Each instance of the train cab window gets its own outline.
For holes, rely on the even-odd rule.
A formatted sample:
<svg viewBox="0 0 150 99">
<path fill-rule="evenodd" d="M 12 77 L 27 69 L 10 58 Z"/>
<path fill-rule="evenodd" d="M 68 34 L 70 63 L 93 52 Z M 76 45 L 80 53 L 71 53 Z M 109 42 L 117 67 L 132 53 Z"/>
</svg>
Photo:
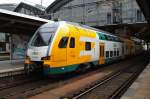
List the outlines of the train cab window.
<svg viewBox="0 0 150 99">
<path fill-rule="evenodd" d="M 73 37 L 71 37 L 70 42 L 70 48 L 75 48 L 75 38 Z"/>
<path fill-rule="evenodd" d="M 91 50 L 91 42 L 86 42 L 85 45 L 85 50 Z"/>
<path fill-rule="evenodd" d="M 58 46 L 60 47 L 58 48 L 66 48 L 68 41 L 69 37 L 63 37 L 60 41 Z"/>
<path fill-rule="evenodd" d="M 106 58 L 109 58 L 109 51 L 106 51 Z"/>
<path fill-rule="evenodd" d="M 33 46 L 37 47 L 44 46 L 48 46 L 52 43 L 54 35 L 55 35 L 57 30 L 58 30 L 59 24 L 60 23 L 54 22 L 56 23 L 46 24 L 44 25 L 39 28 L 33 36 L 29 43 L 29 46 Z"/>
</svg>

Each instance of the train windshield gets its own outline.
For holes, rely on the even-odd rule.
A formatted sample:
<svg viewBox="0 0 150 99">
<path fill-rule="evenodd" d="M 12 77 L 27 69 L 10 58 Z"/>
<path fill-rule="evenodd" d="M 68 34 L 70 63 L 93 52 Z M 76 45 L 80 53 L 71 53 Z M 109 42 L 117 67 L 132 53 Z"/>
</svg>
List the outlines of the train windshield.
<svg viewBox="0 0 150 99">
<path fill-rule="evenodd" d="M 49 26 L 45 25 L 46 26 L 43 26 L 37 30 L 37 31 L 31 40 L 30 45 L 33 46 L 39 47 L 40 46 L 48 46 L 51 42 L 53 38 L 55 33 L 56 33 L 58 26 L 59 25 L 53 25 Z"/>
</svg>

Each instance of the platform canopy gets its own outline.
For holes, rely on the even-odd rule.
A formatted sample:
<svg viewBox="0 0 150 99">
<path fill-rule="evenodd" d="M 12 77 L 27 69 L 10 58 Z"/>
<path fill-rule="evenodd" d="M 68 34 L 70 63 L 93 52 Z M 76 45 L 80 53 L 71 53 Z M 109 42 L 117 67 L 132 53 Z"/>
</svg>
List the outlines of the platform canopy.
<svg viewBox="0 0 150 99">
<path fill-rule="evenodd" d="M 144 22 L 130 23 L 117 24 L 113 24 L 102 26 L 95 26 L 95 28 L 104 29 L 102 30 L 108 31 L 113 33 L 117 32 L 113 30 L 121 29 L 124 29 L 124 33 L 125 31 L 128 35 L 136 37 L 144 40 L 148 40 L 150 38 L 149 35 L 150 31 L 148 23 L 146 21 Z"/>
<path fill-rule="evenodd" d="M 149 30 L 150 28 L 150 0 L 136 0 L 141 9 L 141 10 L 143 13 L 149 25 Z M 147 32 L 145 35 L 144 33 L 145 37 L 148 37 L 146 38 L 150 40 L 150 32 Z"/>
<path fill-rule="evenodd" d="M 136 0 L 142 11 L 146 19 L 149 23 L 150 25 L 150 0 Z"/>
<path fill-rule="evenodd" d="M 55 11 L 59 9 L 66 4 L 74 0 L 55 0 L 51 5 L 46 8 L 46 12 L 51 12 Z"/>
<path fill-rule="evenodd" d="M 0 9 L 0 32 L 17 33 L 27 33 L 29 35 L 35 32 L 36 29 L 40 26 L 45 23 L 52 22 L 52 21 L 36 17 L 27 15 L 14 12 Z"/>
</svg>

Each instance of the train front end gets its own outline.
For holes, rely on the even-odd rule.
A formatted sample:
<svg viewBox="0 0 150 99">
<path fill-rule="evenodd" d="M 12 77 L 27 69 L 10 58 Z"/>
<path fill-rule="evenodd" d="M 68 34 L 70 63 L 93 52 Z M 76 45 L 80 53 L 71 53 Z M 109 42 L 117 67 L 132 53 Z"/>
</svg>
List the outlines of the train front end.
<svg viewBox="0 0 150 99">
<path fill-rule="evenodd" d="M 24 68 L 26 73 L 36 72 L 43 71 L 43 66 L 44 60 L 49 60 L 50 58 L 50 52 L 52 43 L 59 26 L 59 23 L 48 23 L 43 25 L 36 31 L 36 32 L 31 39 L 28 45 L 28 47 L 26 55 Z"/>
</svg>

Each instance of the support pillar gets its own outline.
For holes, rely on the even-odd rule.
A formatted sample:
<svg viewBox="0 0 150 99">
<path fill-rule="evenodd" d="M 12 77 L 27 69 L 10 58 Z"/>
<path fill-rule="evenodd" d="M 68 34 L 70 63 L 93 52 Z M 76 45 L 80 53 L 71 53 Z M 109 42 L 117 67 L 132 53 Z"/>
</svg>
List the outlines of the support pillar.
<svg viewBox="0 0 150 99">
<path fill-rule="evenodd" d="M 146 42 L 147 46 L 147 51 L 149 51 L 150 50 L 149 46 L 149 42 L 148 41 Z"/>
<path fill-rule="evenodd" d="M 10 46 L 10 61 L 12 61 L 13 57 L 12 59 L 13 54 L 12 45 L 12 35 L 11 33 L 9 38 Z"/>
</svg>

